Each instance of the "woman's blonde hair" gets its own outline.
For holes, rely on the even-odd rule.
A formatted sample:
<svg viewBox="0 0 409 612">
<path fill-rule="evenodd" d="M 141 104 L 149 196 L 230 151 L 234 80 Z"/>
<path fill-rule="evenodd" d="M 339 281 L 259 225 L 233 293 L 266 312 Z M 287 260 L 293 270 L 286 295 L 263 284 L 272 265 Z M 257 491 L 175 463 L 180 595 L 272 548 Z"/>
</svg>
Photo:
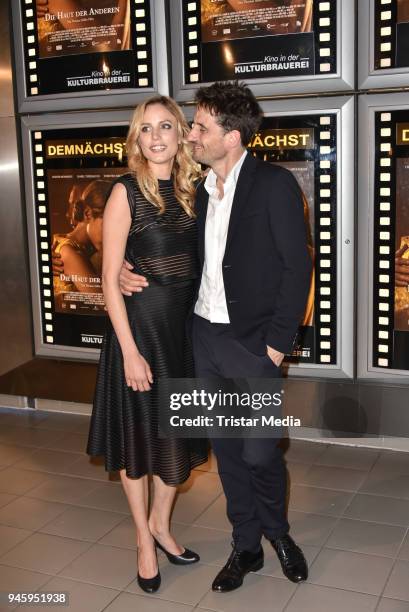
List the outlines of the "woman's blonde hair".
<svg viewBox="0 0 409 612">
<path fill-rule="evenodd" d="M 187 122 L 180 108 L 175 101 L 168 97 L 157 95 L 150 98 L 138 105 L 134 112 L 129 129 L 126 143 L 129 169 L 134 174 L 142 193 L 148 201 L 157 206 L 161 215 L 165 210 L 165 203 L 159 192 L 159 182 L 150 169 L 147 160 L 143 154 L 138 142 L 142 123 L 146 108 L 150 105 L 161 104 L 176 118 L 179 146 L 173 163 L 172 174 L 175 196 L 182 207 L 189 216 L 194 217 L 195 182 L 201 175 L 200 166 L 193 161 L 190 149 L 186 139 L 189 129 Z"/>
</svg>

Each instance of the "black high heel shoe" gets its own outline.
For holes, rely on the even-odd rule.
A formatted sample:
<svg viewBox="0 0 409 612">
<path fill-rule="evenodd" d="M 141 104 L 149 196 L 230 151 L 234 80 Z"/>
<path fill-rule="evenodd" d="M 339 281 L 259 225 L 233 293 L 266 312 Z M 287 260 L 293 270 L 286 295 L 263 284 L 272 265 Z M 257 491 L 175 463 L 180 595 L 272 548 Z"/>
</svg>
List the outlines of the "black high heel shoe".
<svg viewBox="0 0 409 612">
<path fill-rule="evenodd" d="M 198 562 L 200 558 L 198 554 L 190 550 L 185 548 L 184 552 L 182 554 L 178 555 L 173 554 L 168 551 L 154 538 L 155 545 L 163 552 L 164 552 L 167 557 L 169 562 L 176 565 L 186 565 Z"/>
<path fill-rule="evenodd" d="M 158 567 L 158 571 L 156 575 L 151 578 L 144 578 L 140 575 L 138 569 L 137 577 L 137 581 L 140 588 L 144 591 L 148 593 L 152 593 L 156 592 L 159 588 L 161 584 L 161 577 L 159 569 L 159 564 Z"/>
</svg>

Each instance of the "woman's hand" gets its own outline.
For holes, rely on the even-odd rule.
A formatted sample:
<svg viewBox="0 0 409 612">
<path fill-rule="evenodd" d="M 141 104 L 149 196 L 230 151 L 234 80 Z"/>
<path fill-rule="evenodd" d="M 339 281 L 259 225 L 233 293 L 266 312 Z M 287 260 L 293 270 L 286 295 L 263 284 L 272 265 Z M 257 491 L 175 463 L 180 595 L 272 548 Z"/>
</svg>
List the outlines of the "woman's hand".
<svg viewBox="0 0 409 612">
<path fill-rule="evenodd" d="M 149 365 L 142 355 L 135 349 L 128 354 L 124 355 L 124 370 L 126 383 L 128 387 L 132 387 L 133 391 L 149 391 L 153 382 L 153 376 Z"/>
</svg>

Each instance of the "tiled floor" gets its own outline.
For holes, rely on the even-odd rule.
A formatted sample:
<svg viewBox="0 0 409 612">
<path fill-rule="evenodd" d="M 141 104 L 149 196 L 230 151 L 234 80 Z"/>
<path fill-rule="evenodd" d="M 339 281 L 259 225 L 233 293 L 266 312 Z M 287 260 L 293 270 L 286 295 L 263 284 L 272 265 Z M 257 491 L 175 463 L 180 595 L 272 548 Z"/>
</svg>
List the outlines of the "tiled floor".
<svg viewBox="0 0 409 612">
<path fill-rule="evenodd" d="M 194 472 L 189 481 L 182 487 L 173 517 L 173 529 L 181 543 L 201 553 L 201 563 L 187 568 L 171 566 L 160 552 L 162 587 L 156 595 L 144 595 L 136 583 L 136 564 L 134 532 L 126 501 L 119 483 L 107 477 L 101 464 L 90 462 L 83 452 L 88 426 L 88 417 L 40 412 L 33 413 L 0 410 L 0 592 L 32 591 L 67 592 L 70 598 L 69 610 L 76 612 L 188 612 L 192 610 L 208 610 L 234 612 L 409 612 L 409 454 L 292 441 L 286 455 L 291 487 L 289 514 L 292 536 L 302 546 L 311 568 L 308 582 L 297 586 L 285 579 L 271 545 L 264 541 L 265 565 L 260 572 L 247 576 L 243 588 L 229 594 L 214 594 L 210 589 L 211 581 L 228 556 L 230 548 L 230 528 L 225 515 L 225 504 L 214 459 Z M 34 611 L 68 608 L 35 606 Z M 3 598 L 0 610 L 11 610 Z"/>
</svg>

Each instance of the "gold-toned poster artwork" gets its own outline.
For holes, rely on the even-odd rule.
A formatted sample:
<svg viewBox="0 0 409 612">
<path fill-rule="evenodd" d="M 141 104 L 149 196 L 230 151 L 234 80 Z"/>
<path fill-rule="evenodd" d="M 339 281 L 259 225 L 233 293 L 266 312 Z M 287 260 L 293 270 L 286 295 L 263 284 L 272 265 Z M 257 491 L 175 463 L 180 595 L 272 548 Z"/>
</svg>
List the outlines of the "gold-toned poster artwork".
<svg viewBox="0 0 409 612">
<path fill-rule="evenodd" d="M 105 309 L 101 283 L 102 255 L 102 221 L 107 195 L 116 176 L 123 174 L 123 168 L 113 168 L 106 170 L 99 168 L 89 168 L 85 169 L 47 169 L 47 181 L 50 223 L 52 238 L 52 252 L 58 255 L 61 259 L 63 271 L 54 274 L 53 279 L 54 309 L 56 313 L 75 314 L 105 314 Z"/>
<path fill-rule="evenodd" d="M 131 48 L 130 35 L 130 7 L 129 0 L 36 0 L 37 22 L 39 45 L 39 57 L 44 58 L 58 56 L 127 50 Z"/>
<path fill-rule="evenodd" d="M 313 0 L 201 0 L 201 12 L 202 42 L 208 42 L 241 38 L 310 32 L 312 28 L 312 22 Z"/>
<path fill-rule="evenodd" d="M 398 158 L 396 161 L 396 229 L 395 234 L 396 238 L 395 247 L 395 324 L 394 326 L 396 330 L 409 331 L 409 225 L 409 158 Z"/>
<path fill-rule="evenodd" d="M 405 22 L 409 22 L 409 0 L 397 0 L 397 21 L 398 23 Z"/>
</svg>

